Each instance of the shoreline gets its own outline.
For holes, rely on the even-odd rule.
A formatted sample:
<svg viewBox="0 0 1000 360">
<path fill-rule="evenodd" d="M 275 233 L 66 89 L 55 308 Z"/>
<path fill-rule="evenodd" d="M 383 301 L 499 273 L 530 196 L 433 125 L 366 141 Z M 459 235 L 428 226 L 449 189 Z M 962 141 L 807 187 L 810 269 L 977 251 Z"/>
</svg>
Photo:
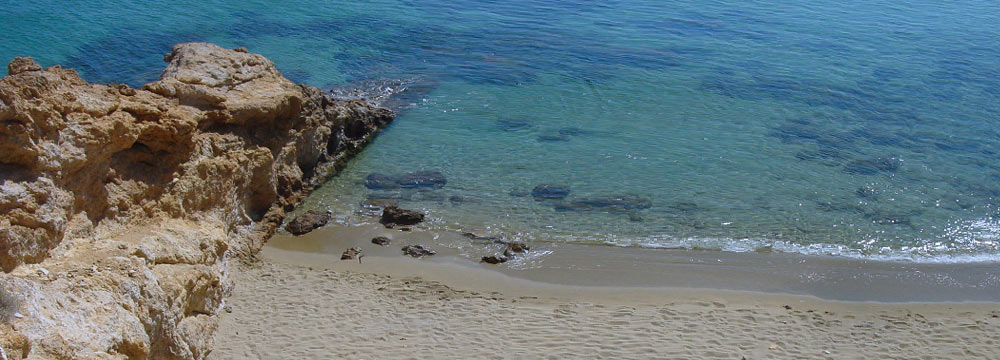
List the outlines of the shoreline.
<svg viewBox="0 0 1000 360">
<path fill-rule="evenodd" d="M 997 357 L 996 343 L 1000 343 L 1000 309 L 996 303 L 885 303 L 826 300 L 809 296 L 708 289 L 613 287 L 558 285 L 516 278 L 491 269 L 472 267 L 454 262 L 366 255 L 359 266 L 356 260 L 342 261 L 332 255 L 284 250 L 268 245 L 260 252 L 257 261 L 234 268 L 237 285 L 221 318 L 215 348 L 208 359 L 266 358 L 281 359 L 326 357 L 349 358 L 568 358 L 591 357 L 614 358 L 838 358 Z"/>
<path fill-rule="evenodd" d="M 517 279 L 554 285 L 601 287 L 712 289 L 809 296 L 830 300 L 902 303 L 917 302 L 1000 302 L 1000 263 L 922 263 L 864 260 L 840 257 L 777 253 L 740 253 L 706 250 L 636 248 L 599 245 L 537 242 L 530 244 L 533 250 L 505 264 L 493 265 L 476 262 L 479 257 L 499 252 L 499 245 L 467 239 L 457 232 L 433 231 L 415 227 L 409 232 L 387 229 L 377 224 L 359 225 L 330 225 L 301 236 L 278 233 L 271 238 L 266 247 L 295 254 L 316 253 L 334 256 L 351 247 L 360 248 L 364 256 L 362 264 L 346 261 L 333 267 L 341 270 L 370 271 L 369 263 L 403 263 L 415 261 L 400 254 L 400 248 L 407 244 L 422 244 L 437 250 L 438 255 L 419 260 L 418 264 L 452 265 L 463 271 L 482 270 Z M 370 239 L 378 236 L 387 236 L 394 242 L 387 248 L 371 244 Z"/>
</svg>

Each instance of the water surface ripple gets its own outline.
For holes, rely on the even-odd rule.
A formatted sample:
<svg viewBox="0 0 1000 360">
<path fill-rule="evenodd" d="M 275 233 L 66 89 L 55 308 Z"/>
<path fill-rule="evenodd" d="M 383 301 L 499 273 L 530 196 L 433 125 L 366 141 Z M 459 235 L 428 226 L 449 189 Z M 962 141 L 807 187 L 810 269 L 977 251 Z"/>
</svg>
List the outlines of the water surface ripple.
<svg viewBox="0 0 1000 360">
<path fill-rule="evenodd" d="M 227 47 L 245 46 L 272 59 L 287 77 L 327 89 L 391 84 L 408 88 L 404 95 L 388 102 L 402 113 L 396 122 L 341 174 L 310 198 L 308 205 L 338 209 L 343 223 L 360 222 L 361 201 L 387 198 L 430 213 L 432 228 L 470 230 L 535 241 L 582 242 L 635 246 L 814 253 L 867 258 L 946 262 L 996 261 L 1000 252 L 998 201 L 1000 194 L 1000 100 L 1000 6 L 988 0 L 947 3 L 919 0 L 851 2 L 786 1 L 773 4 L 737 1 L 395 1 L 306 1 L 286 5 L 260 1 L 209 1 L 183 5 L 173 1 L 109 1 L 69 6 L 57 1 L 5 1 L 0 11 L 4 24 L 0 59 L 29 54 L 44 64 L 77 68 L 88 81 L 140 84 L 156 79 L 169 46 L 180 41 L 211 41 Z M 443 187 L 370 190 L 362 184 L 370 173 L 400 175 L 418 171 L 438 171 L 448 179 Z M 539 183 L 569 187 L 566 199 L 536 200 L 529 194 Z"/>
</svg>

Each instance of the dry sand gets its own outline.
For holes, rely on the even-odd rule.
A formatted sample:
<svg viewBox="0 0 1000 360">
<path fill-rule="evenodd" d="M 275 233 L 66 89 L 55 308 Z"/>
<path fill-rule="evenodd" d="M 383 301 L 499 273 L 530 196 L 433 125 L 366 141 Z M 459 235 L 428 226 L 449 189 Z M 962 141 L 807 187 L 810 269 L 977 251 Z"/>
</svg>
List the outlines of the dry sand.
<svg viewBox="0 0 1000 360">
<path fill-rule="evenodd" d="M 806 296 L 778 295 L 750 292 L 664 288 L 579 287 L 538 283 L 474 267 L 390 257 L 365 257 L 362 264 L 319 254 L 295 252 L 266 247 L 258 262 L 233 270 L 237 287 L 229 301 L 233 313 L 224 314 L 211 359 L 449 359 L 482 358 L 513 359 L 632 358 L 725 359 L 882 358 L 909 359 L 1000 358 L 1000 305 L 993 303 L 910 303 L 898 304 L 830 301 Z"/>
</svg>

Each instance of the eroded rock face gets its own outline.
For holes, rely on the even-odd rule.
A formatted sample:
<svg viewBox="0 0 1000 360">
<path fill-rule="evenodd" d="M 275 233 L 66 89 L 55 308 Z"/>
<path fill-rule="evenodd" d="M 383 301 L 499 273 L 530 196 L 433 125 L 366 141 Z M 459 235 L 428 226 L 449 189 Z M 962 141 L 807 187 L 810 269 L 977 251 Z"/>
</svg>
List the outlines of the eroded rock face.
<svg viewBox="0 0 1000 360">
<path fill-rule="evenodd" d="M 13 327 L 0 327 L 0 339 L 25 338 L 24 347 L 6 350 L 7 357 L 74 358 L 138 358 L 175 359 L 202 358 L 210 351 L 218 311 L 230 286 L 225 276 L 227 258 L 255 253 L 280 224 L 287 210 L 365 143 L 380 128 L 392 120 L 392 112 L 361 101 L 335 101 L 318 89 L 290 82 L 263 56 L 202 43 L 177 44 L 165 59 L 169 63 L 159 80 L 136 90 L 123 85 L 89 85 L 72 70 L 54 66 L 44 70 L 29 58 L 17 58 L 8 65 L 9 76 L 0 79 L 0 270 L 0 286 L 19 297 L 24 318 L 12 320 Z"/>
</svg>

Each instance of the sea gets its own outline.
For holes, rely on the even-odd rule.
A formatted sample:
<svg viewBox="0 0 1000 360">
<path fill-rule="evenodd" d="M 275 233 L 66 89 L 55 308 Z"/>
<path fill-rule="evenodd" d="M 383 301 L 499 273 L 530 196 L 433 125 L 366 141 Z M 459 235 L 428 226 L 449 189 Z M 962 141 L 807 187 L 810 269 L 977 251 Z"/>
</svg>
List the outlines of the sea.
<svg viewBox="0 0 1000 360">
<path fill-rule="evenodd" d="M 738 252 L 779 252 L 879 260 L 946 263 L 1000 262 L 1000 2 L 979 0 L 948 2 L 923 0 L 821 1 L 644 0 L 562 1 L 521 0 L 233 1 L 99 1 L 0 0 L 0 61 L 30 55 L 43 65 L 74 68 L 89 82 L 141 85 L 157 79 L 173 43 L 204 40 L 226 47 L 244 46 L 271 59 L 288 79 L 329 90 L 336 96 L 376 98 L 397 112 L 397 119 L 338 175 L 316 190 L 302 207 L 330 209 L 340 225 L 375 221 L 366 211 L 372 204 L 390 202 L 427 213 L 426 229 L 469 232 L 527 242 L 596 244 L 638 248 L 670 248 Z"/>
</svg>

